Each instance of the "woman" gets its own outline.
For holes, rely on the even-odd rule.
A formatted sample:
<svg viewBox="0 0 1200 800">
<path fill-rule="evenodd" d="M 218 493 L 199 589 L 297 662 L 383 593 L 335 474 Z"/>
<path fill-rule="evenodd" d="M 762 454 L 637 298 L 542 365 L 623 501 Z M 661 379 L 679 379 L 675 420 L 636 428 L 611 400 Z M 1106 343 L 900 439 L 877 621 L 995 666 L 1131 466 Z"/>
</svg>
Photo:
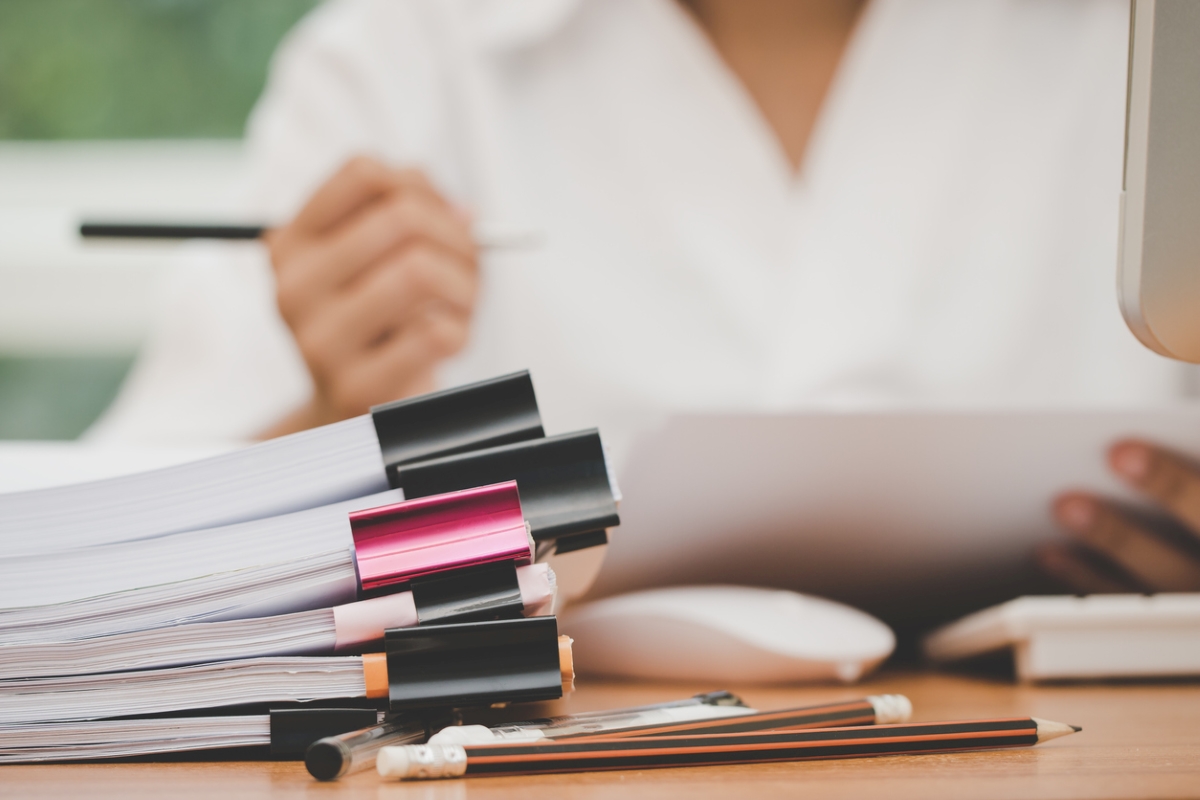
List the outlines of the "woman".
<svg viewBox="0 0 1200 800">
<path fill-rule="evenodd" d="M 532 369 L 551 430 L 598 424 L 617 435 L 650 414 L 696 408 L 772 408 L 858 404 L 1085 404 L 1159 401 L 1186 393 L 1185 371 L 1141 349 L 1118 320 L 1112 289 L 1122 142 L 1128 7 L 1119 0 L 875 0 L 408 0 L 346 0 L 321 7 L 285 43 L 249 130 L 254 190 L 247 211 L 283 222 L 269 237 L 270 266 L 251 256 L 199 252 L 178 277 L 159 331 L 100 430 L 114 436 L 173 437 L 275 435 L 364 412 L 372 403 L 517 368 Z M 1103 561 L 1064 547 L 1046 551 L 1046 567 L 1084 590 L 1137 586 L 1200 586 L 1200 564 L 1094 498 L 1072 495 L 1059 505 L 1060 517 Z M 1115 464 L 1183 519 L 1200 524 L 1200 477 L 1170 455 L 1132 443 L 1114 453 Z M 497 228 L 535 235 L 538 248 L 480 250 Z"/>
</svg>

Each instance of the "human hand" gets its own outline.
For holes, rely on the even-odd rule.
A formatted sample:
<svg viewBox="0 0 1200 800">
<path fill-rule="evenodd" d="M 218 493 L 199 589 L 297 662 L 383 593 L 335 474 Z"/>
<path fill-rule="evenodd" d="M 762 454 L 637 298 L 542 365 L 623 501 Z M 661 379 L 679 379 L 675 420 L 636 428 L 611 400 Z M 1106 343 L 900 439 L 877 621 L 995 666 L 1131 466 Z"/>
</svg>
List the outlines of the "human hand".
<svg viewBox="0 0 1200 800">
<path fill-rule="evenodd" d="M 1076 591 L 1084 593 L 1166 591 L 1200 591 L 1200 468 L 1177 454 L 1144 442 L 1131 440 L 1118 443 L 1109 450 L 1108 459 L 1111 470 L 1168 514 L 1166 519 L 1154 519 L 1145 514 L 1132 512 L 1109 500 L 1084 492 L 1069 492 L 1056 499 L 1053 509 L 1055 518 L 1074 541 L 1073 546 L 1049 545 L 1038 552 L 1041 568 Z"/>
<path fill-rule="evenodd" d="M 421 172 L 393 168 L 366 156 L 350 160 L 319 189 L 290 223 L 267 233 L 266 241 L 276 279 L 278 306 L 297 343 L 314 381 L 314 395 L 310 402 L 266 433 L 267 438 L 365 413 L 371 406 L 433 389 L 435 366 L 465 346 L 477 292 L 478 256 L 468 218 L 444 199 Z"/>
</svg>

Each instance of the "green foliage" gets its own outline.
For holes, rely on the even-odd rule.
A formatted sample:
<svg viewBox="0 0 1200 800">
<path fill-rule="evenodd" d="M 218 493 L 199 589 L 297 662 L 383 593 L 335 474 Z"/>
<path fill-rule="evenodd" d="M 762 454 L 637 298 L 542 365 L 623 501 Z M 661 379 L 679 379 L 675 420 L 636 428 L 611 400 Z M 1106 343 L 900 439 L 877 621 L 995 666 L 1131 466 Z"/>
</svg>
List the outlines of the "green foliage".
<svg viewBox="0 0 1200 800">
<path fill-rule="evenodd" d="M 27 357 L 0 355 L 0 439 L 72 439 L 78 436 L 92 423 L 114 398 L 132 362 L 132 357 L 68 356 Z"/>
<path fill-rule="evenodd" d="M 272 51 L 286 31 L 320 0 L 0 0 L 0 139 L 56 139 L 218 137 L 240 137 L 248 113 L 261 90 Z"/>
</svg>

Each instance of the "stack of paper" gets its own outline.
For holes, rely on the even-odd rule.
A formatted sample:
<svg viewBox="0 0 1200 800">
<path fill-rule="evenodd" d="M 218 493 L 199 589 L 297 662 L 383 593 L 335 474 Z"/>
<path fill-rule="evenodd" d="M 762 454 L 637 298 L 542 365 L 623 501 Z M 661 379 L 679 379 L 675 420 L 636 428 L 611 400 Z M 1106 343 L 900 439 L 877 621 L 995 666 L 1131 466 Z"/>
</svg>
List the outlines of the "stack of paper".
<svg viewBox="0 0 1200 800">
<path fill-rule="evenodd" d="M 45 642 L 11 643 L 0 648 L 0 680 L 36 676 L 64 676 L 150 669 L 257 657 L 329 653 L 370 644 L 382 639 L 386 630 L 419 625 L 417 606 L 408 591 L 341 605 L 281 615 L 175 625 L 85 637 L 63 638 Z M 523 610 L 527 617 L 546 613 L 554 599 L 555 576 L 546 564 L 533 564 L 516 569 Z"/>
<path fill-rule="evenodd" d="M 204 717 L 186 717 L 106 720 L 90 722 L 62 722 L 19 725 L 0 730 L 0 764 L 59 760 L 112 758 L 215 749 L 270 746 L 270 717 L 265 714 Z"/>
<path fill-rule="evenodd" d="M 363 416 L 197 461 L 147 472 L 80 484 L 0 495 L 0 551 L 6 557 L 53 552 L 66 548 L 105 544 L 260 519 L 382 492 L 388 488 L 376 433 L 370 416 Z"/>
<path fill-rule="evenodd" d="M 617 522 L 614 486 L 595 431 L 545 439 L 528 374 L 522 373 L 373 409 L 371 415 L 178 466 L 87 483 L 0 495 L 0 761 L 92 758 L 264 744 L 265 711 L 286 704 L 326 701 L 410 708 L 558 697 L 570 677 L 569 645 L 559 639 L 552 611 L 559 584 L 550 563 L 571 564 L 581 550 L 603 551 L 607 528 Z M 254 713 L 207 712 L 249 706 Z"/>
<path fill-rule="evenodd" d="M 275 657 L 207 663 L 185 667 L 120 673 L 46 678 L 29 678 L 0 684 L 0 726 L 139 715 L 236 705 L 367 697 L 362 657 Z"/>
</svg>

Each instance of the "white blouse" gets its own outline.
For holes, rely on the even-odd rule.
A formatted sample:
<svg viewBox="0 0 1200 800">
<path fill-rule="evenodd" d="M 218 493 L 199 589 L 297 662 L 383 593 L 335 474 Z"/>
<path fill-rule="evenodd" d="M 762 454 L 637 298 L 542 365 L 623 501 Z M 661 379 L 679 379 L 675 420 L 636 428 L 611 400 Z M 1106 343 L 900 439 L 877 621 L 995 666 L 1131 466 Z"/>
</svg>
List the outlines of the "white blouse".
<svg viewBox="0 0 1200 800">
<path fill-rule="evenodd" d="M 857 28 L 797 177 L 749 95 L 675 0 L 339 0 L 321 7 L 284 43 L 248 132 L 254 180 L 246 215 L 284 221 L 337 165 L 356 152 L 424 168 L 444 191 L 488 222 L 532 228 L 543 237 L 539 250 L 485 256 L 482 297 L 467 350 L 444 366 L 440 378 L 447 385 L 529 367 L 550 433 L 597 424 L 618 441 L 642 422 L 673 410 L 920 405 L 1126 404 L 1167 400 L 1185 394 L 1185 370 L 1138 346 L 1119 318 L 1114 287 L 1128 24 L 1127 0 L 873 0 Z M 197 244 L 176 270 L 155 331 L 122 394 L 94 431 L 97 436 L 148 441 L 250 437 L 304 401 L 311 389 L 306 369 L 275 307 L 269 266 L 259 251 Z"/>
</svg>

